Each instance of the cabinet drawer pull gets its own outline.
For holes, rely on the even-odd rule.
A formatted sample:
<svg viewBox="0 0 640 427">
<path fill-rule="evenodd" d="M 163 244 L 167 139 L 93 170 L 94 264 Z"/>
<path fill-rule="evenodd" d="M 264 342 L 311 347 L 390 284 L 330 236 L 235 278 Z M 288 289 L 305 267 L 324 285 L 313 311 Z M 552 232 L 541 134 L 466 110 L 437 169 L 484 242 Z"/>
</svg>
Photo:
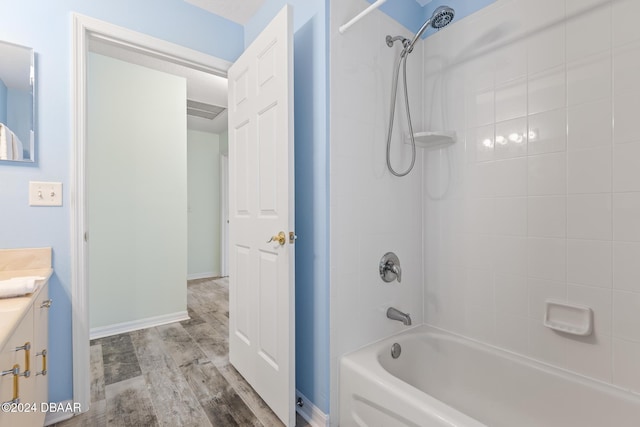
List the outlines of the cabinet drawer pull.
<svg viewBox="0 0 640 427">
<path fill-rule="evenodd" d="M 6 370 L 0 372 L 0 376 L 13 375 L 19 375 L 19 365 L 14 365 L 14 367 L 12 369 Z"/>
<path fill-rule="evenodd" d="M 52 304 L 53 300 L 51 299 L 47 299 L 42 302 L 40 308 L 50 308 Z"/>
<path fill-rule="evenodd" d="M 36 376 L 41 375 L 46 376 L 47 374 L 47 351 L 48 350 L 44 349 L 42 350 L 44 351 L 36 353 L 36 356 L 42 356 L 42 371 L 38 372 L 36 372 Z"/>
<path fill-rule="evenodd" d="M 22 375 L 22 376 L 29 377 L 30 373 L 30 355 L 31 343 L 27 342 L 22 346 L 14 348 L 16 352 L 24 350 L 25 352 L 25 371 Z"/>
<path fill-rule="evenodd" d="M 3 403 L 19 403 L 19 376 L 24 375 L 20 373 L 20 367 L 17 363 L 11 368 L 13 369 L 2 371 L 0 372 L 1 376 L 9 375 L 13 375 L 13 398 L 9 401 Z"/>
</svg>

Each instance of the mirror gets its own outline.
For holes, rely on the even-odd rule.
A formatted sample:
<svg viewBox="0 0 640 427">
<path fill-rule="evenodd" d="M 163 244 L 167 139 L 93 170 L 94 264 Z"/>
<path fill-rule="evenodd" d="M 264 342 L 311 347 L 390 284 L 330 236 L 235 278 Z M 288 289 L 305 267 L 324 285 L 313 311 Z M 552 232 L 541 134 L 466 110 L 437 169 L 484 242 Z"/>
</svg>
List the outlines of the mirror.
<svg viewBox="0 0 640 427">
<path fill-rule="evenodd" d="M 0 163 L 4 161 L 35 162 L 35 140 L 34 131 L 35 127 L 34 54 L 33 49 L 11 43 L 0 41 Z"/>
</svg>

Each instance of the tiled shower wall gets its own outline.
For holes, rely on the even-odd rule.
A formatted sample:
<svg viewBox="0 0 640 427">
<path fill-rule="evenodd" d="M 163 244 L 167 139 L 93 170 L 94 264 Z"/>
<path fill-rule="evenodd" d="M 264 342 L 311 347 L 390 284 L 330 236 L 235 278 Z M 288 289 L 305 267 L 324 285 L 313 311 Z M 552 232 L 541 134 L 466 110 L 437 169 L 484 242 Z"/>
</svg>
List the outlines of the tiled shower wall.
<svg viewBox="0 0 640 427">
<path fill-rule="evenodd" d="M 458 142 L 446 150 L 424 151 L 423 201 L 424 205 L 425 322 L 580 374 L 640 392 L 640 186 L 640 25 L 640 3 L 636 0 L 501 0 L 440 32 L 423 42 L 424 68 L 425 125 L 431 129 L 455 129 Z M 590 306 L 594 310 L 595 333 L 587 338 L 558 334 L 543 325 L 544 303 L 547 298 Z"/>
<path fill-rule="evenodd" d="M 401 323 L 386 318 L 386 310 L 390 305 L 410 313 L 415 324 L 423 323 L 422 205 L 420 196 L 422 180 L 421 156 L 419 152 L 415 168 L 408 177 L 400 179 L 391 176 L 386 167 L 385 158 L 387 125 L 393 66 L 401 47 L 388 48 L 385 42 L 385 35 L 407 34 L 407 29 L 379 11 L 372 13 L 343 35 L 337 28 L 370 5 L 363 0 L 336 0 L 331 2 L 331 115 L 330 146 L 331 188 L 330 200 L 331 242 L 331 400 L 332 425 L 338 422 L 337 383 L 340 356 L 364 345 L 406 329 Z M 408 76 L 415 130 L 422 130 L 422 54 L 419 48 L 409 60 Z M 378 274 L 378 262 L 387 251 L 393 251 L 399 256 L 403 272 L 402 282 L 383 283 Z M 401 140 L 400 132 L 394 132 L 392 155 L 393 163 L 397 170 L 404 170 L 410 162 L 410 149 Z M 396 120 L 402 120 L 402 128 L 406 129 L 406 122 L 399 104 Z"/>
</svg>

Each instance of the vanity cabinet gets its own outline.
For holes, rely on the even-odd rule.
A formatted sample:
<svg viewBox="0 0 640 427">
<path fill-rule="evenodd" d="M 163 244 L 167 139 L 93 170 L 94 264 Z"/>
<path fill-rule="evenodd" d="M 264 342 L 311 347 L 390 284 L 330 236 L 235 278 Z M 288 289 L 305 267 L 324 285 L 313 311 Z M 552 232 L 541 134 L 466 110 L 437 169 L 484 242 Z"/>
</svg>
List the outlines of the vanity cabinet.
<svg viewBox="0 0 640 427">
<path fill-rule="evenodd" d="M 3 374 L 0 378 L 0 403 L 16 403 L 9 406 L 9 413 L 4 406 L 0 412 L 0 426 L 15 426 L 26 427 L 43 425 L 47 407 L 41 403 L 48 403 L 48 376 L 46 370 L 48 339 L 48 312 L 50 304 L 48 297 L 48 287 L 46 283 L 32 296 L 28 310 L 0 352 L 0 368 Z"/>
</svg>

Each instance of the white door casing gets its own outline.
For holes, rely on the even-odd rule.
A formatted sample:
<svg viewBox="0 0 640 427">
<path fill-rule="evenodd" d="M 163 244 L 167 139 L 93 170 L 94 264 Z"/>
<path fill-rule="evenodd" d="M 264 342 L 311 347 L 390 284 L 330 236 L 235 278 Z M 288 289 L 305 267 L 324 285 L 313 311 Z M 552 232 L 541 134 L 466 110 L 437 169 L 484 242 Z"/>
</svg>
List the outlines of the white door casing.
<svg viewBox="0 0 640 427">
<path fill-rule="evenodd" d="M 287 4 L 229 70 L 229 193 L 230 247 L 229 256 L 230 306 L 229 353 L 230 361 L 283 422 L 289 426 L 295 426 L 295 345 L 294 288 L 294 246 L 288 235 L 294 228 L 293 87 L 293 53 L 292 10 Z M 267 240 L 282 231 L 287 236 L 284 244 Z"/>
</svg>

